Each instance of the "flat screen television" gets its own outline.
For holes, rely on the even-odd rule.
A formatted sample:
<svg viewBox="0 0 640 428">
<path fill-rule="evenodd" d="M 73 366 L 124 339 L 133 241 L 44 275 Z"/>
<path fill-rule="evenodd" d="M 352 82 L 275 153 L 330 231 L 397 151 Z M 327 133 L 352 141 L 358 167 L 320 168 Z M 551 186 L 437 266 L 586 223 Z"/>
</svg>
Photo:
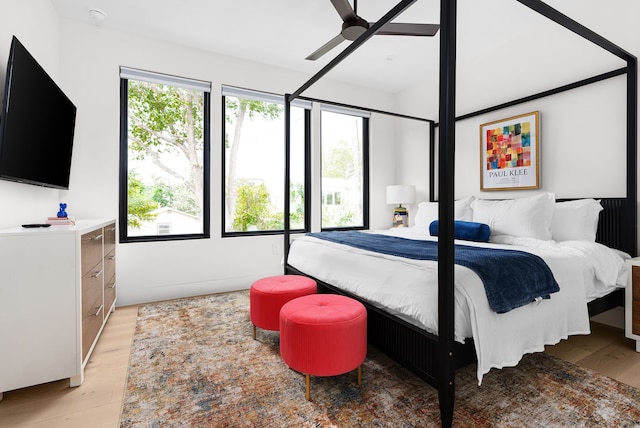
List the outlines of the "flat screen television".
<svg viewBox="0 0 640 428">
<path fill-rule="evenodd" d="M 12 40 L 7 67 L 4 98 L 0 115 L 0 179 L 68 190 L 75 125 L 76 107 L 14 35 Z"/>
</svg>

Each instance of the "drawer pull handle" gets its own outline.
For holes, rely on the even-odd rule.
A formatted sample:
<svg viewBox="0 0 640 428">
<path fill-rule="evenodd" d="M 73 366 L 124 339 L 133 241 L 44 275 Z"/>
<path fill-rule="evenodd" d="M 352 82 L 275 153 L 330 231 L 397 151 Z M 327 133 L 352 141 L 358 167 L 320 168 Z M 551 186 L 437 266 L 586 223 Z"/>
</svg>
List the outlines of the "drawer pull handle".
<svg viewBox="0 0 640 428">
<path fill-rule="evenodd" d="M 104 269 L 101 269 L 101 270 L 97 272 L 91 277 L 96 278 L 98 278 L 101 274 L 102 276 L 103 270 Z"/>
<path fill-rule="evenodd" d="M 108 286 L 108 288 L 114 289 L 116 288 L 116 284 L 114 281 L 114 283 Z"/>
<path fill-rule="evenodd" d="M 95 314 L 94 315 L 94 316 L 98 316 L 102 310 L 104 306 L 105 305 L 101 305 L 97 310 Z"/>
<path fill-rule="evenodd" d="M 113 256 L 109 256 L 108 259 L 109 260 L 115 260 L 115 255 L 111 255 Z"/>
<path fill-rule="evenodd" d="M 98 235 L 93 238 L 94 240 L 98 240 L 102 239 L 103 235 L 101 234 Z"/>
</svg>

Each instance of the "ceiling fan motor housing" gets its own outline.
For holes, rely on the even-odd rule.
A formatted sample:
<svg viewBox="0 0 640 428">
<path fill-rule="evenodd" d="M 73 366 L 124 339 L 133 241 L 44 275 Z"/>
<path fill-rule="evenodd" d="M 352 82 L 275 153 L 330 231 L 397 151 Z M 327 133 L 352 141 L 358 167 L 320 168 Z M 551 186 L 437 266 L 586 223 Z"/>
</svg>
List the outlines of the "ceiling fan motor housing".
<svg viewBox="0 0 640 428">
<path fill-rule="evenodd" d="M 360 17 L 355 17 L 357 18 L 347 20 L 343 24 L 341 33 L 344 38 L 352 41 L 357 39 L 361 35 L 368 30 L 369 26 L 368 22 Z"/>
</svg>

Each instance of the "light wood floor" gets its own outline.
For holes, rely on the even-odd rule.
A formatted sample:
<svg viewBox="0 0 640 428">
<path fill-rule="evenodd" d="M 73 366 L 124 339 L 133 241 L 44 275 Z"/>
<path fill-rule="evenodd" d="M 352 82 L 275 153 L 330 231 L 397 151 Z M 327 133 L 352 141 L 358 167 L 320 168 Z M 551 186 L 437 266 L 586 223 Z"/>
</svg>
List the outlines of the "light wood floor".
<svg viewBox="0 0 640 428">
<path fill-rule="evenodd" d="M 89 361 L 86 366 L 84 382 L 80 387 L 70 388 L 68 379 L 3 393 L 4 397 L 0 404 L 0 427 L 85 428 L 118 427 L 131 347 L 138 307 L 133 306 L 116 309 L 111 315 Z"/>
<path fill-rule="evenodd" d="M 137 312 L 137 306 L 119 308 L 112 314 L 85 370 L 85 380 L 82 386 L 70 389 L 68 381 L 59 381 L 5 393 L 0 405 L 0 427 L 30 427 L 63 428 L 86 427 L 98 428 L 118 426 L 126 379 L 127 369 Z M 587 367 L 631 385 L 640 388 L 640 353 L 635 353 L 635 342 L 625 338 L 622 330 L 602 324 L 593 322 L 591 336 L 574 336 L 554 346 L 548 347 L 546 352 L 581 366 Z"/>
</svg>

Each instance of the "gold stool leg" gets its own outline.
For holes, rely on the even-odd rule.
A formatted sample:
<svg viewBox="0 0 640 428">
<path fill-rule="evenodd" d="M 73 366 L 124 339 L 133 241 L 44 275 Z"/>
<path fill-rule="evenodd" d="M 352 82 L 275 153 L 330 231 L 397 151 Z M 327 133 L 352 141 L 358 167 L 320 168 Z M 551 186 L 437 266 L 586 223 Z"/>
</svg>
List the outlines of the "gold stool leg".
<svg viewBox="0 0 640 428">
<path fill-rule="evenodd" d="M 307 401 L 310 401 L 310 375 L 308 374 L 306 374 L 306 394 L 305 396 Z"/>
<path fill-rule="evenodd" d="M 359 365 L 357 371 L 357 382 L 358 386 L 360 386 L 362 382 L 362 365 Z"/>
<path fill-rule="evenodd" d="M 252 325 L 253 329 L 252 327 L 253 333 L 252 331 L 253 340 L 256 340 L 256 326 L 254 325 Z"/>
</svg>

